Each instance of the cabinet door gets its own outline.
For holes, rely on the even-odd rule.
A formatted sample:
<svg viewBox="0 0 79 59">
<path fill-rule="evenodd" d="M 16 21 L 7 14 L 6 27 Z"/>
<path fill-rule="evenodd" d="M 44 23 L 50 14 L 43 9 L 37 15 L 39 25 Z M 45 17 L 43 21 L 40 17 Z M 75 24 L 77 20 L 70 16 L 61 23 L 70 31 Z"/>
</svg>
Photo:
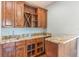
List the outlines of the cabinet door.
<svg viewBox="0 0 79 59">
<path fill-rule="evenodd" d="M 45 42 L 45 52 L 48 57 L 57 57 L 58 55 L 58 44 L 52 42 L 46 41 Z"/>
<path fill-rule="evenodd" d="M 26 51 L 32 50 L 32 44 L 31 40 L 26 40 Z"/>
<path fill-rule="evenodd" d="M 26 43 L 27 50 L 31 50 L 36 48 L 36 39 L 31 39 L 33 40 L 27 40 Z"/>
<path fill-rule="evenodd" d="M 16 47 L 16 56 L 19 57 L 24 57 L 25 55 L 25 45 L 20 45 Z"/>
<path fill-rule="evenodd" d="M 39 8 L 37 9 L 38 21 L 38 27 L 43 28 L 47 28 L 47 11 L 41 8 Z"/>
<path fill-rule="evenodd" d="M 14 57 L 15 55 L 15 43 L 13 42 L 9 43 L 7 43 L 2 45 L 2 55 L 5 57 Z"/>
<path fill-rule="evenodd" d="M 16 42 L 16 55 L 17 57 L 21 57 L 25 56 L 25 40 L 21 41 Z"/>
<path fill-rule="evenodd" d="M 0 58 L 2 55 L 2 44 L 0 44 Z"/>
<path fill-rule="evenodd" d="M 36 42 L 37 42 L 36 46 L 37 44 L 37 52 L 36 50 L 37 54 L 38 55 L 39 55 L 43 53 L 44 53 L 44 38 L 38 38 Z"/>
<path fill-rule="evenodd" d="M 33 40 L 26 40 L 26 56 L 36 56 L 36 39 L 31 39 Z"/>
<path fill-rule="evenodd" d="M 14 2 L 12 1 L 5 1 L 3 2 L 2 3 L 2 27 L 13 27 L 14 25 Z"/>
<path fill-rule="evenodd" d="M 8 48 L 3 48 L 3 56 L 6 57 L 15 57 L 15 48 L 13 47 L 6 47 Z"/>
<path fill-rule="evenodd" d="M 37 47 L 44 47 L 44 38 L 38 38 L 37 41 Z"/>
<path fill-rule="evenodd" d="M 43 12 L 42 17 L 43 15 L 42 20 L 43 18 L 42 22 L 44 22 L 42 24 L 43 28 L 47 28 L 47 10 L 43 10 L 42 14 Z"/>
<path fill-rule="evenodd" d="M 24 4 L 21 2 L 16 2 L 15 5 L 15 27 L 24 27 Z"/>
</svg>

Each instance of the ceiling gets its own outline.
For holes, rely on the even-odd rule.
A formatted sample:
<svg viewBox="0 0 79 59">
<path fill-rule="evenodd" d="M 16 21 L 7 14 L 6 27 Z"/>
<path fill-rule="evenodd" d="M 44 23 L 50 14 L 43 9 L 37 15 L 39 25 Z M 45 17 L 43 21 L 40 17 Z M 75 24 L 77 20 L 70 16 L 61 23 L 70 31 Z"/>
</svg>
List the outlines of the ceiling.
<svg viewBox="0 0 79 59">
<path fill-rule="evenodd" d="M 55 2 L 56 1 L 26 1 L 27 3 L 28 4 L 32 6 L 45 8 L 51 4 Z"/>
</svg>

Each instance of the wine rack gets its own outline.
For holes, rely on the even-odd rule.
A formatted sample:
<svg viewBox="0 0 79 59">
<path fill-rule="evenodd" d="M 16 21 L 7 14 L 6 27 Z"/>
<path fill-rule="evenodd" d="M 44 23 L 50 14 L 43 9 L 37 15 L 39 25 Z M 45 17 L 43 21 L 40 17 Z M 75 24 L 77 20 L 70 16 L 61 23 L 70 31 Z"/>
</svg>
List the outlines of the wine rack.
<svg viewBox="0 0 79 59">
<path fill-rule="evenodd" d="M 44 51 L 44 39 L 38 38 L 39 39 L 28 40 L 27 43 L 27 55 L 28 57 L 32 57 L 37 56 L 43 53 Z"/>
</svg>

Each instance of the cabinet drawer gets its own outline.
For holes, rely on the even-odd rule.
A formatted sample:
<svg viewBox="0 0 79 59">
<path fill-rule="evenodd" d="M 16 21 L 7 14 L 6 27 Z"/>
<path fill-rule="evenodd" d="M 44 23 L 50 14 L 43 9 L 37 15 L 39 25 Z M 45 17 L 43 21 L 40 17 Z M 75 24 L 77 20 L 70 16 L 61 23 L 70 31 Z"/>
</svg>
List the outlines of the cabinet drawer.
<svg viewBox="0 0 79 59">
<path fill-rule="evenodd" d="M 32 44 L 31 41 L 32 40 L 26 40 L 26 45 Z"/>
<path fill-rule="evenodd" d="M 39 42 L 43 42 L 44 40 L 44 38 L 39 38 L 35 41 Z"/>
<path fill-rule="evenodd" d="M 21 45 L 25 45 L 25 40 L 23 41 L 16 42 L 16 46 Z"/>
<path fill-rule="evenodd" d="M 16 48 L 26 47 L 25 46 L 25 45 L 17 45 Z"/>
<path fill-rule="evenodd" d="M 32 43 L 36 43 L 36 40 L 38 39 L 32 39 L 31 41 Z"/>
<path fill-rule="evenodd" d="M 14 44 L 16 43 L 13 42 L 9 43 L 3 44 L 3 48 L 12 47 L 16 45 Z"/>
</svg>

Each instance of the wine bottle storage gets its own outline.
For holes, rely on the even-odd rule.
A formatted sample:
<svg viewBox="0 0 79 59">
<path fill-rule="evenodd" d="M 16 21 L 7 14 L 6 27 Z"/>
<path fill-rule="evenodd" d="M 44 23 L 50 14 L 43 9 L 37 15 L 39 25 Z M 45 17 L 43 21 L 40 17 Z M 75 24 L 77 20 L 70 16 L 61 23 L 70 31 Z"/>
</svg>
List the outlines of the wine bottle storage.
<svg viewBox="0 0 79 59">
<path fill-rule="evenodd" d="M 27 53 L 27 56 L 30 57 L 31 55 L 31 51 Z"/>
<path fill-rule="evenodd" d="M 31 50 L 31 45 L 28 45 L 27 48 L 27 50 Z"/>
<path fill-rule="evenodd" d="M 38 27 L 38 24 L 37 15 L 32 14 L 28 13 L 25 12 L 24 14 L 24 18 L 25 22 L 24 20 L 24 26 L 29 27 Z"/>
<path fill-rule="evenodd" d="M 35 52 L 36 48 L 35 43 L 30 43 L 32 44 L 27 45 L 27 52 L 28 50 L 27 55 L 28 57 L 35 56 L 37 54 Z"/>
<path fill-rule="evenodd" d="M 26 5 L 24 5 L 25 9 L 24 7 L 24 17 L 25 23 L 24 21 L 24 26 L 29 27 L 38 27 L 38 22 L 36 12 L 36 8 L 31 7 Z"/>
<path fill-rule="evenodd" d="M 37 47 L 39 47 L 43 46 L 43 42 L 38 42 L 37 45 Z"/>
<path fill-rule="evenodd" d="M 35 44 L 32 44 L 27 46 L 27 50 L 30 50 L 35 49 Z"/>
<path fill-rule="evenodd" d="M 34 39 L 30 41 L 26 41 L 28 42 L 27 45 L 28 43 L 27 48 L 27 52 L 28 50 L 27 55 L 29 57 L 30 57 L 39 55 L 44 52 L 44 39 L 40 38 L 36 39 Z"/>
<path fill-rule="evenodd" d="M 35 44 L 32 44 L 32 49 L 35 49 Z"/>
<path fill-rule="evenodd" d="M 45 48 L 41 47 L 37 49 L 37 53 L 43 52 L 45 50 L 43 49 Z"/>
<path fill-rule="evenodd" d="M 35 50 L 31 50 L 33 51 L 29 51 L 27 54 L 28 57 L 35 56 L 36 55 Z"/>
</svg>

